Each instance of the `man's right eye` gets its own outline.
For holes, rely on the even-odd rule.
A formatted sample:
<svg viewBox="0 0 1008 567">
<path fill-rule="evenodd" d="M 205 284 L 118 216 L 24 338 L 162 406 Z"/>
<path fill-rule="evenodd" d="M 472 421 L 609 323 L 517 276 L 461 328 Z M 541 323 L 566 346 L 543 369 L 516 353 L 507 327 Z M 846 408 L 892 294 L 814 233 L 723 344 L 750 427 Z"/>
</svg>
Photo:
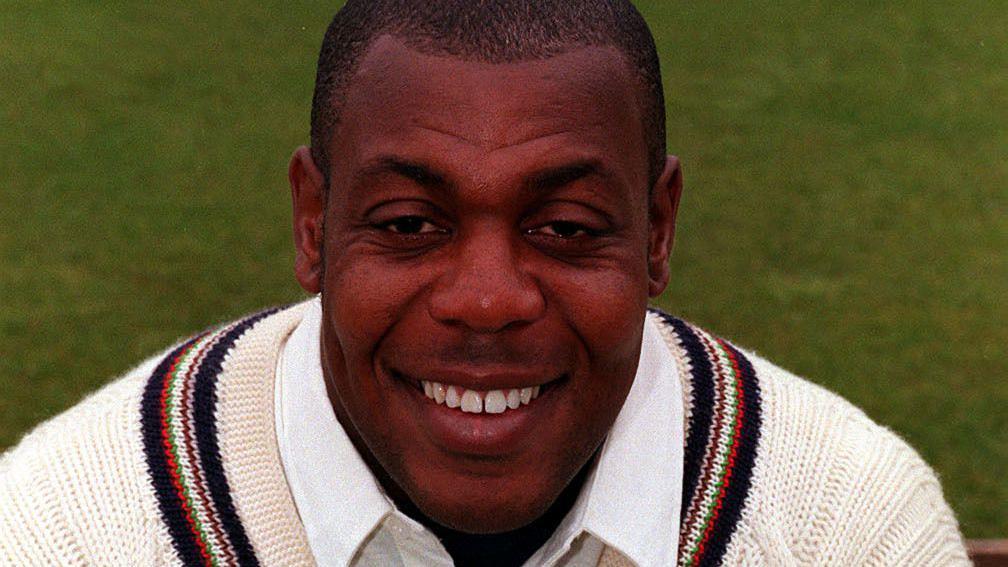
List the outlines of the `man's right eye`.
<svg viewBox="0 0 1008 567">
<path fill-rule="evenodd" d="M 424 217 L 418 216 L 402 216 L 383 222 L 376 224 L 377 227 L 396 234 L 409 235 L 416 235 L 436 233 L 441 233 L 446 232 L 442 228 L 434 224 Z"/>
</svg>

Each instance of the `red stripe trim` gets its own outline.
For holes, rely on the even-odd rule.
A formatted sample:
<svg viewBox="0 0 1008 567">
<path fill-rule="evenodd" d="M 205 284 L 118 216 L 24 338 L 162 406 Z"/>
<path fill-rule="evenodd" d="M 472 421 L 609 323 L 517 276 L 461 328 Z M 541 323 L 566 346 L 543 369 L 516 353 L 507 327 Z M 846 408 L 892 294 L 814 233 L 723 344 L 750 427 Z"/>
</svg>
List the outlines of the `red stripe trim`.
<svg viewBox="0 0 1008 567">
<path fill-rule="evenodd" d="M 733 440 L 723 481 L 719 489 L 712 515 L 699 545 L 695 556 L 698 560 L 703 556 L 707 543 L 719 517 L 722 507 L 725 494 L 731 482 L 740 439 L 740 434 L 745 412 L 745 406 L 743 384 L 741 378 L 741 371 L 737 360 L 732 351 L 721 338 L 715 338 L 716 342 L 721 346 L 731 362 L 734 374 L 738 404 L 733 431 Z"/>
<path fill-rule="evenodd" d="M 717 452 L 719 435 L 722 429 L 724 413 L 723 409 L 726 405 L 725 378 L 725 370 L 718 355 L 716 350 L 703 332 L 697 332 L 697 336 L 703 344 L 714 371 L 714 403 L 715 409 L 708 439 L 708 444 L 704 453 L 702 474 L 692 499 L 686 525 L 693 525 L 701 512 L 705 491 L 711 480 L 711 475 L 715 472 L 713 468 Z"/>
<path fill-rule="evenodd" d="M 211 514 L 225 535 L 235 564 L 258 566 L 259 562 L 232 499 L 218 443 L 216 416 L 218 380 L 232 348 L 246 332 L 279 309 L 270 309 L 237 322 L 221 330 L 204 333 L 177 346 L 159 362 L 144 387 L 139 409 L 141 428 L 150 484 L 154 490 L 163 523 L 167 529 L 179 561 L 186 565 L 223 565 L 228 562 L 223 551 L 218 550 L 210 521 L 191 512 Z M 184 410 L 188 412 L 187 422 L 201 480 L 190 479 L 195 469 L 191 467 L 179 420 Z M 199 347 L 195 343 L 201 340 L 213 341 L 208 351 L 202 354 L 195 369 L 185 377 L 185 384 L 176 381 L 184 378 L 177 375 Z M 197 488 L 201 483 L 213 507 L 204 507 L 197 495 Z M 186 385 L 191 393 L 176 406 L 176 393 L 183 390 Z"/>
<path fill-rule="evenodd" d="M 193 358 L 184 376 L 181 391 L 180 423 L 184 446 L 193 474 L 193 487 L 196 493 L 198 504 L 206 510 L 206 522 L 219 543 L 225 560 L 230 564 L 234 564 L 237 560 L 219 523 L 217 513 L 212 501 L 208 496 L 201 464 L 195 450 L 195 440 L 193 434 L 191 420 L 192 407 L 191 398 L 193 377 L 205 354 L 219 340 L 220 332 L 218 336 L 206 341 Z"/>
<path fill-rule="evenodd" d="M 162 386 L 160 404 L 162 445 L 171 482 L 176 492 L 176 496 L 184 513 L 189 530 L 198 546 L 200 554 L 204 561 L 204 565 L 212 565 L 210 554 L 197 529 L 194 520 L 194 512 L 190 507 L 185 496 L 178 470 L 179 466 L 171 449 L 168 409 L 167 405 L 172 379 L 180 362 L 191 351 L 193 346 L 203 338 L 205 334 L 192 342 L 189 347 L 180 352 L 164 375 Z"/>
</svg>

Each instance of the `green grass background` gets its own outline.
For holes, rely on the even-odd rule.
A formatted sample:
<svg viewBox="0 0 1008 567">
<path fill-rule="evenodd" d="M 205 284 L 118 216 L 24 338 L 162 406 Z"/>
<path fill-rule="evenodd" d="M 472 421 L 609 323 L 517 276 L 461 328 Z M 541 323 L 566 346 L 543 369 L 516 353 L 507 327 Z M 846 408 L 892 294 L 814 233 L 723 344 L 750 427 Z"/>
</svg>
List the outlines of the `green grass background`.
<svg viewBox="0 0 1008 567">
<path fill-rule="evenodd" d="M 662 57 L 668 103 L 670 150 L 684 158 L 686 182 L 671 287 L 657 302 L 839 392 L 909 440 L 938 471 L 967 537 L 1008 536 L 1008 376 L 1005 298 L 1008 294 L 1008 6 L 1003 2 L 891 2 L 670 3 L 639 3 L 654 30 Z M 315 54 L 333 8 L 306 2 L 189 2 L 185 7 L 155 8 L 124 2 L 41 3 L 5 0 L 0 11 L 0 428 L 0 448 L 13 444 L 32 425 L 65 409 L 115 375 L 185 334 L 254 309 L 302 297 L 292 276 L 286 162 L 294 146 L 306 142 Z"/>
</svg>

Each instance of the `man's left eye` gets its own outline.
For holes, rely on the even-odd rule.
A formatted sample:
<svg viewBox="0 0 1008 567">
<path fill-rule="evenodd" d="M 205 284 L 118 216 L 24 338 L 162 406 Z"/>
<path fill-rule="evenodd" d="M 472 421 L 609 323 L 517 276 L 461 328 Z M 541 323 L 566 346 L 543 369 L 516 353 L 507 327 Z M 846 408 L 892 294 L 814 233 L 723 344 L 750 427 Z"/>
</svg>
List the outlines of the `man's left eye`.
<svg viewBox="0 0 1008 567">
<path fill-rule="evenodd" d="M 413 235 L 442 232 L 441 228 L 422 217 L 418 216 L 403 216 L 379 224 L 379 226 L 384 229 L 397 234 L 409 235 Z"/>
<path fill-rule="evenodd" d="M 571 239 L 591 235 L 593 231 L 581 224 L 568 221 L 556 221 L 532 230 L 529 232 L 564 239 Z"/>
</svg>

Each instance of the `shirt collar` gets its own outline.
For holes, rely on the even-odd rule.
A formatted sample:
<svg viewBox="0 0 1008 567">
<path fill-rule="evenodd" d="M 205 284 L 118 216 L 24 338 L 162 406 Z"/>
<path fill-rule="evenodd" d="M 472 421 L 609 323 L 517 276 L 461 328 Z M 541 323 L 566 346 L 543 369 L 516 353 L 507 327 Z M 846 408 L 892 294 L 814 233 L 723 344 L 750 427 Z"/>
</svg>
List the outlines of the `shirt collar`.
<svg viewBox="0 0 1008 567">
<path fill-rule="evenodd" d="M 678 533 L 683 468 L 684 422 L 682 387 L 675 359 L 661 335 L 658 321 L 650 313 L 645 323 L 641 353 L 636 378 L 626 401 L 604 445 L 591 488 L 583 528 L 640 565 L 677 565 Z"/>
<path fill-rule="evenodd" d="M 576 502 L 551 539 L 529 560 L 528 565 L 551 564 L 568 551 L 576 538 L 586 532 L 612 547 L 639 566 L 676 565 L 677 561 L 678 534 L 683 466 L 683 410 L 681 385 L 677 365 L 658 329 L 659 324 L 650 313 L 645 323 L 637 372 L 629 394 L 604 444 L 597 463 Z"/>
<path fill-rule="evenodd" d="M 327 394 L 320 361 L 320 333 L 321 311 L 320 300 L 313 299 L 302 321 L 289 338 L 278 361 L 275 396 L 278 440 L 283 467 L 313 554 L 319 565 L 348 565 L 361 544 L 392 509 L 382 490 L 336 418 Z"/>
<path fill-rule="evenodd" d="M 598 460 L 573 507 L 549 541 L 526 564 L 550 564 L 564 555 L 576 538 L 586 531 L 641 566 L 676 564 L 682 478 L 684 422 L 681 382 L 675 361 L 659 330 L 658 323 L 650 313 L 646 318 L 637 372 L 631 390 L 604 444 Z M 337 420 L 327 397 L 320 361 L 321 306 L 317 297 L 285 346 L 278 364 L 276 382 L 277 432 L 284 469 L 313 553 L 320 565 L 347 565 L 367 538 L 394 509 Z"/>
</svg>

